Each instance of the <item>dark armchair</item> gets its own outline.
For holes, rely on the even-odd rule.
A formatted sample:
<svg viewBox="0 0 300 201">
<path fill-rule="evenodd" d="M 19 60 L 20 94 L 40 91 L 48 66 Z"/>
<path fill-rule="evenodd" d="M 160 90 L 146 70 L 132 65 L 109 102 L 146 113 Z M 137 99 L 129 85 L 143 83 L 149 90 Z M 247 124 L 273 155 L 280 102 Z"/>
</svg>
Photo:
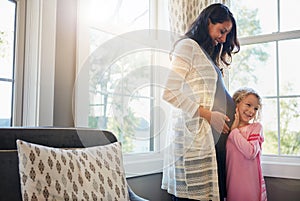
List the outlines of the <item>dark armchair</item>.
<svg viewBox="0 0 300 201">
<path fill-rule="evenodd" d="M 16 145 L 16 140 L 19 139 L 30 142 L 47 146 L 59 148 L 82 148 L 94 146 L 105 145 L 117 141 L 116 137 L 111 133 L 112 132 L 92 129 L 78 128 L 63 128 L 41 127 L 35 127 L 31 128 L 0 128 L 0 177 L 0 201 L 21 201 L 22 199 L 20 185 L 20 178 L 18 168 L 18 157 Z M 129 186 L 128 187 L 129 196 L 131 201 L 148 201 L 135 194 Z"/>
</svg>

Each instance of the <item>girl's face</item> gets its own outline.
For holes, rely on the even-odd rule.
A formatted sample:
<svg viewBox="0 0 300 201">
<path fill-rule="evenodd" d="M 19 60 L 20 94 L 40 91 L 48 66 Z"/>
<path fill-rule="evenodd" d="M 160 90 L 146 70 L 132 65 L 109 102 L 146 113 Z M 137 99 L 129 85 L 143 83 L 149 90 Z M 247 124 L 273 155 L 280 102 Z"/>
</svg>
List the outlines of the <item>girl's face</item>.
<svg viewBox="0 0 300 201">
<path fill-rule="evenodd" d="M 247 125 L 251 119 L 252 120 L 255 117 L 260 106 L 259 107 L 259 102 L 258 98 L 254 95 L 252 94 L 250 94 L 244 98 L 241 102 L 237 104 L 237 108 L 239 113 L 240 126 Z"/>
<path fill-rule="evenodd" d="M 230 20 L 222 23 L 218 23 L 214 24 L 209 21 L 208 30 L 209 30 L 209 34 L 213 42 L 213 46 L 214 44 L 215 46 L 219 43 L 225 43 L 226 41 L 227 34 L 231 31 L 232 27 L 232 23 Z"/>
</svg>

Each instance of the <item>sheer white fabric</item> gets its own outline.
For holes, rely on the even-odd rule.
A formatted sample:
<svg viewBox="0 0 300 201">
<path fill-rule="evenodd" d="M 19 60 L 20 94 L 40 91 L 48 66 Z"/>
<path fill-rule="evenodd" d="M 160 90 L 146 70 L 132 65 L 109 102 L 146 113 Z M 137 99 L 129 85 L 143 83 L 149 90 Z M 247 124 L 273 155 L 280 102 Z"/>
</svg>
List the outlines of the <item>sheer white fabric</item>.
<svg viewBox="0 0 300 201">
<path fill-rule="evenodd" d="M 217 166 L 214 142 L 210 125 L 206 120 L 198 116 L 197 112 L 199 105 L 210 110 L 213 105 L 217 79 L 217 74 L 212 63 L 196 42 L 190 39 L 183 39 L 177 44 L 172 57 L 171 65 L 172 69 L 168 78 L 164 92 L 163 99 L 173 105 L 172 120 L 170 123 L 168 132 L 163 173 L 162 189 L 166 189 L 169 193 L 179 197 L 200 200 L 219 200 L 219 196 Z"/>
</svg>

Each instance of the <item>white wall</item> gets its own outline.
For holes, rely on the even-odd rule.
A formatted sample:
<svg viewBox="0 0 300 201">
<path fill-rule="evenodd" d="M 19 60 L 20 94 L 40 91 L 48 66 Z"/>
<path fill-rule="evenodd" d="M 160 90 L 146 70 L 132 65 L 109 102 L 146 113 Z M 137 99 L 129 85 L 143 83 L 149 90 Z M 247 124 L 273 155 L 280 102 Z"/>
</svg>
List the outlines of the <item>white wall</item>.
<svg viewBox="0 0 300 201">
<path fill-rule="evenodd" d="M 57 3 L 57 24 L 56 47 L 55 80 L 54 105 L 54 117 L 53 126 L 63 126 L 67 127 L 74 126 L 73 114 L 72 111 L 73 93 L 73 89 L 75 81 L 76 69 L 76 34 L 77 12 L 77 1 L 73 0 L 58 0 Z"/>
</svg>

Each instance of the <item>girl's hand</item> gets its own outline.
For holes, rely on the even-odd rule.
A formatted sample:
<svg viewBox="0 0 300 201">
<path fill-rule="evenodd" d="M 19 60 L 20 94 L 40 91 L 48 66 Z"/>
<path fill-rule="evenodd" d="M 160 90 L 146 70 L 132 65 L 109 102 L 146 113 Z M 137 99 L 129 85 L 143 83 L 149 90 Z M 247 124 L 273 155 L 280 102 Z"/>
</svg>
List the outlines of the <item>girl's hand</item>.
<svg viewBox="0 0 300 201">
<path fill-rule="evenodd" d="M 228 134 L 229 132 L 229 128 L 227 124 L 225 123 L 226 121 L 228 122 L 231 120 L 224 114 L 219 112 L 213 111 L 211 113 L 210 124 L 217 132 L 222 133 Z"/>
<path fill-rule="evenodd" d="M 240 120 L 239 119 L 239 113 L 238 108 L 236 108 L 235 117 L 234 121 L 231 127 L 231 131 L 232 130 L 236 128 L 238 128 Z"/>
</svg>

